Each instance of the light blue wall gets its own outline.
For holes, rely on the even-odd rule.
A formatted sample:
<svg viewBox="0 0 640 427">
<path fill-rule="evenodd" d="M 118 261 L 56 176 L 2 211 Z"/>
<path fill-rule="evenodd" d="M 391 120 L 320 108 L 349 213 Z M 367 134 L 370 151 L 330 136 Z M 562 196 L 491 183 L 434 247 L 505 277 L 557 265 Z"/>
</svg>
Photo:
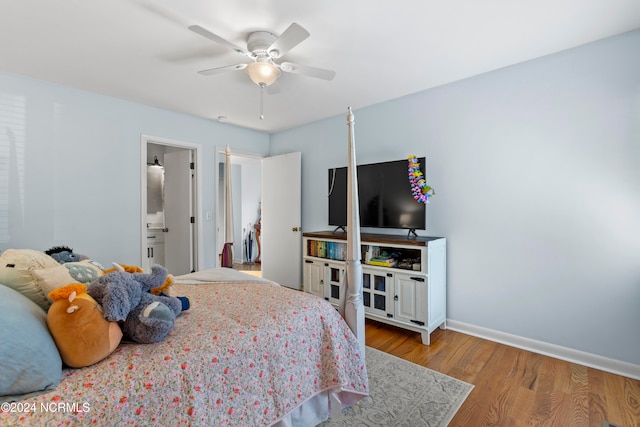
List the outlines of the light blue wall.
<svg viewBox="0 0 640 427">
<path fill-rule="evenodd" d="M 427 156 L 426 176 L 437 192 L 427 208 L 428 230 L 422 234 L 448 237 L 448 318 L 458 321 L 629 362 L 640 364 L 640 85 L 640 30 L 630 33 L 367 108 L 355 110 L 355 134 L 358 163 L 400 159 L 412 154 Z M 327 168 L 346 165 L 347 126 L 343 115 L 271 135 L 271 155 L 296 150 L 302 152 L 303 188 L 303 231 L 327 229 Z"/>
<path fill-rule="evenodd" d="M 371 107 L 355 110 L 358 163 L 398 159 L 414 154 L 427 157 L 427 177 L 438 193 L 427 209 L 428 234 L 448 237 L 448 318 L 634 363 L 640 363 L 640 254 L 640 91 L 640 33 L 638 31 Z M 107 264 L 113 261 L 135 264 L 140 263 L 140 133 L 203 145 L 203 211 L 215 212 L 214 184 L 215 147 L 230 144 L 234 150 L 262 154 L 277 154 L 302 150 L 304 230 L 327 229 L 326 169 L 346 164 L 346 118 L 342 115 L 269 136 L 259 133 L 66 87 L 0 72 L 0 249 L 23 247 L 43 250 L 55 245 L 69 245 Z M 215 264 L 215 221 L 204 221 L 205 269 Z"/>
<path fill-rule="evenodd" d="M 113 261 L 140 266 L 141 243 L 140 180 L 140 141 L 143 134 L 201 145 L 203 160 L 202 183 L 203 211 L 215 212 L 214 188 L 215 166 L 215 147 L 229 144 L 234 150 L 268 154 L 269 136 L 265 134 L 49 83 L 0 72 L 0 250 L 8 248 L 25 248 L 45 250 L 55 245 L 67 245 L 109 266 Z M 203 222 L 204 269 L 215 264 L 215 219 Z"/>
</svg>

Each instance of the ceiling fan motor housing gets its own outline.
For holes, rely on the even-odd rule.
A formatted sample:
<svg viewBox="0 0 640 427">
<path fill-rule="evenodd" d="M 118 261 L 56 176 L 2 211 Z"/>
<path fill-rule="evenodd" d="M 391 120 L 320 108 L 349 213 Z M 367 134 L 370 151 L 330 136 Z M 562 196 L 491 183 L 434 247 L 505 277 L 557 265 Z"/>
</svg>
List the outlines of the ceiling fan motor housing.
<svg viewBox="0 0 640 427">
<path fill-rule="evenodd" d="M 247 47 L 250 52 L 256 57 L 269 57 L 276 58 L 280 56 L 279 52 L 275 49 L 270 52 L 266 51 L 275 41 L 277 39 L 276 35 L 270 32 L 266 31 L 256 31 L 249 34 L 247 43 Z"/>
</svg>

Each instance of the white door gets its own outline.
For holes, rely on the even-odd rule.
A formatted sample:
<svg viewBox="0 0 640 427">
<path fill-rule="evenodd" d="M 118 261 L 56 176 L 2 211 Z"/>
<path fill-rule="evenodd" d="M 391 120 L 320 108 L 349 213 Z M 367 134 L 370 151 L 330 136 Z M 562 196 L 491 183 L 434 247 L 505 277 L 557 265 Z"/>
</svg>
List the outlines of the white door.
<svg viewBox="0 0 640 427">
<path fill-rule="evenodd" d="M 164 154 L 165 181 L 165 224 L 167 231 L 165 235 L 165 266 L 170 274 L 177 275 L 190 273 L 193 269 L 193 235 L 192 230 L 194 226 L 192 222 L 193 213 L 192 186 L 192 172 L 191 165 L 192 161 L 191 150 L 180 150 Z"/>
<path fill-rule="evenodd" d="M 262 276 L 289 288 L 298 289 L 302 288 L 301 275 L 302 254 L 301 229 L 301 152 L 295 152 L 262 159 L 262 197 L 261 244 Z"/>
</svg>

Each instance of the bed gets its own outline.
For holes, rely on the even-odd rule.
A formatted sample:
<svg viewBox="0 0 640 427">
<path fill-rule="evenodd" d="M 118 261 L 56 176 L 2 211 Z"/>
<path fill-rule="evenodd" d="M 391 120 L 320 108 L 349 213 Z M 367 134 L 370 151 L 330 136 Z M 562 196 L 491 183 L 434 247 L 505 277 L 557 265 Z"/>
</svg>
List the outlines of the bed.
<svg viewBox="0 0 640 427">
<path fill-rule="evenodd" d="M 13 403 L 13 410 L 0 412 L 0 425 L 158 425 L 225 426 L 314 425 L 326 419 L 330 414 L 358 401 L 368 394 L 366 367 L 356 338 L 342 318 L 330 304 L 322 299 L 226 268 L 218 268 L 176 278 L 176 283 L 171 289 L 171 294 L 189 297 L 192 307 L 180 315 L 172 332 L 164 341 L 154 344 L 122 343 L 114 353 L 97 364 L 79 369 L 65 369 L 60 383 L 53 391 Z"/>
<path fill-rule="evenodd" d="M 289 289 L 268 280 L 258 278 L 227 268 L 217 268 L 176 277 L 170 294 L 189 298 L 191 307 L 177 318 L 174 329 L 163 341 L 154 344 L 122 343 L 106 358 L 95 364 L 78 369 L 63 369 L 61 377 L 59 356 L 43 320 L 48 303 L 42 292 L 30 295 L 31 301 L 19 292 L 0 285 L 0 315 L 4 315 L 0 339 L 10 336 L 16 346 L 22 346 L 28 335 L 38 348 L 30 348 L 30 352 L 46 354 L 43 343 L 50 340 L 50 357 L 43 361 L 57 369 L 49 372 L 42 387 L 32 390 L 50 390 L 14 399 L 0 399 L 0 426 L 73 426 L 77 425 L 160 426 L 313 426 L 364 398 L 369 392 L 364 350 L 364 319 L 361 291 L 360 247 L 353 137 L 353 117 L 350 107 L 346 118 L 349 130 L 348 251 L 345 281 L 348 295 L 345 306 L 336 311 L 327 301 L 311 294 Z M 0 350 L 0 369 L 20 365 L 22 354 L 13 354 L 4 341 Z M 39 368 L 36 362 L 18 371 L 28 375 Z M 46 267 L 30 262 L 27 276 Z M 14 264 L 8 264 L 8 279 L 15 279 Z M 37 336 L 23 331 L 28 326 L 42 336 Z M 51 269 L 61 269 L 54 260 Z"/>
</svg>

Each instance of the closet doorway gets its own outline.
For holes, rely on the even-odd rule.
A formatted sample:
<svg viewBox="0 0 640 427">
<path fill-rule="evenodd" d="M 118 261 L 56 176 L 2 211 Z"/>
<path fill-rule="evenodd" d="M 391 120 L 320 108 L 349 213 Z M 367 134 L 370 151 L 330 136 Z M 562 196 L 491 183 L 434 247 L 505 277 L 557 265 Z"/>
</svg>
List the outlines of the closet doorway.
<svg viewBox="0 0 640 427">
<path fill-rule="evenodd" d="M 200 147 L 194 144 L 144 135 L 141 138 L 141 267 L 147 272 L 155 264 L 164 265 L 171 274 L 178 275 L 196 271 L 201 263 L 201 243 L 198 237 L 198 230 L 202 229 L 200 214 L 201 199 L 199 169 Z"/>
<path fill-rule="evenodd" d="M 262 195 L 261 184 L 262 156 L 246 153 L 232 153 L 230 158 L 232 211 L 233 263 L 239 270 L 261 271 L 261 203 Z M 217 192 L 216 243 L 217 253 L 220 257 L 225 242 L 226 220 L 226 206 L 225 157 L 224 149 L 217 149 L 218 179 Z M 217 264 L 220 265 L 220 258 Z"/>
<path fill-rule="evenodd" d="M 302 289 L 301 267 L 302 263 L 301 220 L 301 153 L 297 152 L 267 157 L 231 152 L 231 184 L 233 213 L 232 228 L 234 237 L 233 252 L 234 261 L 240 268 L 247 263 L 254 263 L 258 253 L 260 258 L 260 268 L 262 277 L 294 289 Z M 219 147 L 217 151 L 218 178 L 217 193 L 217 240 L 216 245 L 219 256 L 219 264 L 225 237 L 225 156 L 224 149 Z M 251 256 L 247 257 L 246 244 L 253 249 Z M 257 237 L 256 224 L 260 224 L 260 237 Z M 251 239 L 247 240 L 248 232 L 251 232 Z"/>
</svg>

